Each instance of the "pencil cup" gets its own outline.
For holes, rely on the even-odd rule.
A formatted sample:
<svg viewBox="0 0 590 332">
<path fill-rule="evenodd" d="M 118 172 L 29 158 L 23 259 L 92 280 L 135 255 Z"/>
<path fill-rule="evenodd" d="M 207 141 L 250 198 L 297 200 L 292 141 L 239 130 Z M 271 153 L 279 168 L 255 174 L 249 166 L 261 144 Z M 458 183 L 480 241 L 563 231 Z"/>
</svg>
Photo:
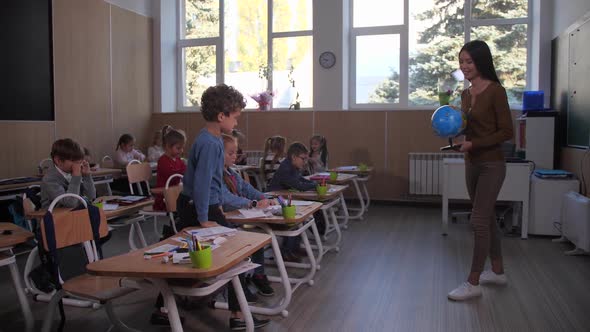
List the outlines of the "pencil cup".
<svg viewBox="0 0 590 332">
<path fill-rule="evenodd" d="M 318 185 L 316 188 L 317 192 L 319 196 L 325 196 L 327 194 L 328 190 L 328 186 L 324 186 Z"/>
<path fill-rule="evenodd" d="M 96 202 L 92 204 L 94 205 L 94 206 L 100 209 L 103 209 L 104 205 L 103 202 Z"/>
<path fill-rule="evenodd" d="M 282 209 L 283 217 L 286 219 L 294 219 L 296 216 L 296 206 L 292 205 L 293 206 L 284 206 Z"/>
<path fill-rule="evenodd" d="M 338 173 L 336 172 L 330 172 L 329 179 L 332 181 L 336 181 L 338 178 Z"/>
<path fill-rule="evenodd" d="M 212 267 L 212 250 L 210 246 L 203 246 L 203 250 L 189 252 L 190 259 L 194 268 L 202 269 L 206 269 Z"/>
<path fill-rule="evenodd" d="M 358 165 L 358 167 L 359 171 L 364 172 L 368 170 L 368 166 L 366 164 L 362 163 Z"/>
</svg>

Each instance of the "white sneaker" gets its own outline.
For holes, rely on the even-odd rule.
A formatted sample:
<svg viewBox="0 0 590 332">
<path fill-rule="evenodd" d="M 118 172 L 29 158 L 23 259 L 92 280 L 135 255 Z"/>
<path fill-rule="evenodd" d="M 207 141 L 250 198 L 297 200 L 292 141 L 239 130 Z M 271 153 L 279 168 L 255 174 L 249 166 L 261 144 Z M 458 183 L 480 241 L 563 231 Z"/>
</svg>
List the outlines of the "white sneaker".
<svg viewBox="0 0 590 332">
<path fill-rule="evenodd" d="M 464 282 L 455 289 L 448 294 L 448 298 L 452 300 L 459 301 L 466 300 L 472 298 L 478 297 L 482 295 L 482 291 L 480 285 L 473 285 L 468 282 Z"/>
<path fill-rule="evenodd" d="M 479 280 L 481 284 L 487 284 L 506 285 L 507 283 L 507 278 L 505 274 L 497 274 L 494 272 L 490 270 L 486 270 L 481 273 L 480 278 Z"/>
</svg>

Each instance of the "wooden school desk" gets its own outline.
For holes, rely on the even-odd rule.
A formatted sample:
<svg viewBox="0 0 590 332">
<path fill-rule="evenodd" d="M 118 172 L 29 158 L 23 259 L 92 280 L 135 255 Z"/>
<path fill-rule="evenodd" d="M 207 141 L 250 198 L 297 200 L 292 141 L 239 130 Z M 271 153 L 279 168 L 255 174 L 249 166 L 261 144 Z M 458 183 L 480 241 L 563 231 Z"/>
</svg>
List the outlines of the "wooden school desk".
<svg viewBox="0 0 590 332">
<path fill-rule="evenodd" d="M 0 266 L 8 265 L 14 285 L 21 307 L 25 320 L 26 330 L 31 332 L 34 326 L 34 321 L 30 306 L 21 283 L 20 277 L 21 277 L 12 248 L 18 244 L 23 243 L 34 236 L 32 233 L 12 223 L 0 223 Z M 1 234 L 5 231 L 9 231 L 13 234 Z"/>
<path fill-rule="evenodd" d="M 345 221 L 342 226 L 347 229 L 348 211 L 343 193 L 349 186 L 333 185 L 328 185 L 328 191 L 326 195 L 320 196 L 316 190 L 304 191 L 291 191 L 287 190 L 275 191 L 266 193 L 267 195 L 282 196 L 283 198 L 287 198 L 289 194 L 295 199 L 318 201 L 324 203 L 321 209 L 325 219 L 326 225 L 326 231 L 323 238 L 326 239 L 327 235 L 333 231 L 336 231 L 336 239 L 334 243 L 330 245 L 324 245 L 323 247 L 325 251 L 334 250 L 338 252 L 342 237 L 340 225 L 336 215 L 334 212 L 334 206 L 340 204 L 344 214 L 345 214 Z M 332 222 L 332 226 L 330 226 L 330 221 Z"/>
<path fill-rule="evenodd" d="M 358 175 L 354 174 L 342 173 L 337 173 L 337 179 L 333 180 L 327 179 L 328 184 L 343 185 L 347 185 L 353 182 L 358 179 Z M 348 225 L 348 221 L 350 218 L 350 211 L 349 213 L 350 208 L 346 207 L 347 209 L 344 211 L 342 216 L 336 216 L 336 218 L 344 221 L 341 225 L 342 228 L 347 229 Z M 362 193 L 358 190 L 356 190 L 359 201 L 363 199 Z M 319 175 L 321 173 L 317 173 L 310 176 L 304 177 L 307 179 L 311 179 L 311 177 Z M 342 201 L 344 202 L 343 192 L 341 196 Z M 358 189 L 358 185 L 354 187 Z"/>
<path fill-rule="evenodd" d="M 267 315 L 275 315 L 280 313 L 286 318 L 288 314 L 287 307 L 290 303 L 292 297 L 292 293 L 303 283 L 308 283 L 313 284 L 313 277 L 318 267 L 314 256 L 306 233 L 307 229 L 311 227 L 313 233 L 318 243 L 320 259 L 323 252 L 321 241 L 319 235 L 313 216 L 314 213 L 321 208 L 322 203 L 315 202 L 310 205 L 302 206 L 297 209 L 297 214 L 295 219 L 286 219 L 281 216 L 246 218 L 242 216 L 238 210 L 225 213 L 226 221 L 238 224 L 249 224 L 254 225 L 263 230 L 271 237 L 271 243 L 277 267 L 280 277 L 271 276 L 267 277 L 270 281 L 282 283 L 284 288 L 283 298 L 273 307 L 267 308 L 251 306 L 252 312 Z M 286 269 L 286 265 L 283 259 L 280 251 L 280 247 L 276 238 L 277 235 L 282 236 L 301 236 L 307 251 L 308 256 L 311 264 L 289 263 L 289 266 L 302 267 L 308 267 L 311 269 L 306 276 L 301 278 L 289 278 Z M 295 229 L 290 228 L 286 230 L 279 230 L 273 229 L 272 225 L 300 225 L 311 218 L 308 223 Z M 216 303 L 216 307 L 227 309 L 227 303 Z M 292 288 L 291 283 L 296 285 Z"/>
<path fill-rule="evenodd" d="M 100 276 L 142 278 L 144 282 L 137 282 L 133 284 L 151 289 L 155 286 L 162 293 L 170 322 L 171 330 L 175 332 L 183 331 L 179 317 L 174 295 L 174 281 L 180 279 L 190 279 L 197 281 L 217 276 L 227 271 L 266 245 L 270 243 L 271 239 L 269 235 L 250 232 L 238 231 L 236 235 L 227 238 L 228 240 L 212 252 L 213 264 L 209 269 L 194 269 L 191 264 L 184 264 L 162 263 L 161 259 L 144 259 L 144 251 L 165 244 L 180 244 L 170 238 L 143 249 L 98 261 L 87 265 L 88 273 Z M 240 304 L 240 308 L 245 318 L 249 331 L 253 331 L 253 323 L 251 314 L 238 277 L 236 274 L 231 280 Z M 224 284 L 229 281 L 225 279 Z"/>
<path fill-rule="evenodd" d="M 367 187 L 367 182 L 370 180 L 374 167 L 368 166 L 366 170 L 361 171 L 358 166 L 342 166 L 335 168 L 331 169 L 328 171 L 350 174 L 354 174 L 358 176 L 353 181 L 358 198 L 361 205 L 360 209 L 352 208 L 349 210 L 356 210 L 359 212 L 355 215 L 350 216 L 351 219 L 358 219 L 362 218 L 368 209 L 370 204 L 370 198 L 369 193 Z M 361 184 L 362 186 L 363 191 L 361 191 Z"/>
</svg>

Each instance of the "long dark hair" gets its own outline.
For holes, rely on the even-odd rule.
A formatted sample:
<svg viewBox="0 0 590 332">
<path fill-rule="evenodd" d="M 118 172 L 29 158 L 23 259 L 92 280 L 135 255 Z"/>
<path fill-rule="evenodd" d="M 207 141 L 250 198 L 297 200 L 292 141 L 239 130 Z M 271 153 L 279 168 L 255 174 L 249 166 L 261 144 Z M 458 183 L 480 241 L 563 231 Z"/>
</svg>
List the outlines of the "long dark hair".
<svg viewBox="0 0 590 332">
<path fill-rule="evenodd" d="M 501 83 L 496 73 L 491 52 L 489 47 L 484 41 L 478 40 L 474 40 L 464 44 L 459 53 L 466 51 L 470 56 L 475 65 L 475 66 L 482 77 L 491 81 L 501 84 Z"/>
<path fill-rule="evenodd" d="M 124 134 L 120 136 L 120 137 L 117 144 L 116 150 L 120 150 L 119 149 L 122 145 L 131 143 L 131 142 L 135 141 L 135 138 L 130 134 Z"/>
</svg>

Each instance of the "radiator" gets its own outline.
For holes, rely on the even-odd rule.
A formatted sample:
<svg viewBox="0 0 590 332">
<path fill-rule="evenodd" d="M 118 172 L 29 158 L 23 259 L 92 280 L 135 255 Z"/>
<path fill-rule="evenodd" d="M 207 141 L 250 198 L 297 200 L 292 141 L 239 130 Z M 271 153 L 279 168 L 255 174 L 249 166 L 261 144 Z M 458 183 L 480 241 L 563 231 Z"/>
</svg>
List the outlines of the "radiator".
<svg viewBox="0 0 590 332">
<path fill-rule="evenodd" d="M 573 243 L 577 248 L 570 253 L 575 253 L 581 250 L 586 252 L 590 252 L 590 199 L 582 195 L 572 191 L 571 191 L 563 195 L 561 213 L 562 233 L 563 237 Z"/>
<path fill-rule="evenodd" d="M 422 153 L 412 152 L 408 154 L 409 160 L 409 193 L 413 195 L 442 195 L 442 176 L 443 158 L 458 158 L 463 159 L 464 157 L 463 153 L 443 153 L 439 152 L 431 153 Z"/>
</svg>

